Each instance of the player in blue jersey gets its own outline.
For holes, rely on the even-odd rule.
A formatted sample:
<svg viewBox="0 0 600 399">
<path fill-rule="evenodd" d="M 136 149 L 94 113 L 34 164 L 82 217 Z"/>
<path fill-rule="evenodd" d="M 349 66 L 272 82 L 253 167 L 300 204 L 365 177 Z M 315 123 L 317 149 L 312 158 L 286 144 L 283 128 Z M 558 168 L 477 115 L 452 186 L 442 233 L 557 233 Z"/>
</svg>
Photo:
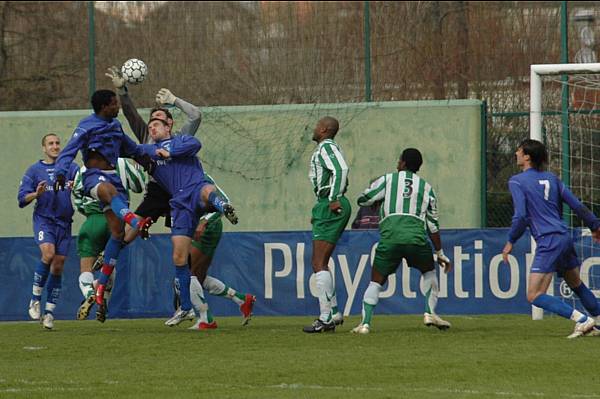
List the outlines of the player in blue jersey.
<svg viewBox="0 0 600 399">
<path fill-rule="evenodd" d="M 42 257 L 34 272 L 32 296 L 29 306 L 29 314 L 31 318 L 37 320 L 41 318 L 43 326 L 48 329 L 53 329 L 53 313 L 61 291 L 64 264 L 71 242 L 71 232 L 72 216 L 74 212 L 70 198 L 72 184 L 66 185 L 66 190 L 58 192 L 53 192 L 56 161 L 60 152 L 60 138 L 54 134 L 47 134 L 42 139 L 42 148 L 46 158 L 39 161 L 29 167 L 21 181 L 18 194 L 19 207 L 23 208 L 36 200 L 33 216 L 33 224 L 34 238 L 40 249 Z M 65 165 L 64 178 L 72 182 L 79 166 L 73 162 Z M 41 313 L 41 297 L 43 289 L 47 282 L 47 300 L 43 317 Z"/>
<path fill-rule="evenodd" d="M 129 209 L 127 193 L 115 169 L 118 157 L 128 157 L 148 166 L 139 155 L 140 151 L 135 142 L 125 134 L 120 123 L 116 118 L 119 111 L 119 102 L 115 93 L 109 90 L 98 90 L 92 96 L 91 101 L 94 111 L 92 115 L 81 120 L 75 130 L 71 139 L 56 161 L 56 178 L 55 189 L 64 188 L 65 184 L 66 167 L 75 157 L 80 150 L 86 170 L 83 174 L 84 193 L 101 202 L 104 206 L 103 210 L 112 234 L 104 250 L 104 261 L 96 290 L 95 299 L 99 307 L 104 305 L 104 293 L 109 277 L 116 265 L 117 259 L 123 244 L 124 230 L 124 222 L 135 228 L 142 237 L 147 237 L 148 229 L 151 224 L 151 218 L 140 218 Z"/>
<path fill-rule="evenodd" d="M 529 278 L 527 300 L 534 305 L 577 322 L 574 330 L 567 338 L 577 338 L 592 331 L 600 313 L 600 307 L 594 295 L 580 279 L 579 270 L 580 264 L 567 226 L 561 218 L 563 202 L 569 205 L 591 230 L 594 240 L 600 241 L 600 220 L 581 203 L 556 175 L 543 170 L 547 160 L 547 152 L 544 144 L 536 140 L 526 139 L 519 146 L 516 152 L 517 164 L 523 172 L 510 178 L 509 185 L 515 210 L 507 242 L 503 250 L 503 258 L 506 263 L 514 243 L 521 237 L 528 226 L 537 246 Z M 590 316 L 583 314 L 558 298 L 546 294 L 554 272 L 563 278 L 580 299 Z"/>
<path fill-rule="evenodd" d="M 207 212 L 216 211 L 224 215 L 231 223 L 236 224 L 238 220 L 233 207 L 217 191 L 214 185 L 209 183 L 205 178 L 203 170 L 199 160 L 196 155 L 202 146 L 197 138 L 187 135 L 171 136 L 171 126 L 164 120 L 160 118 L 155 118 L 150 120 L 148 125 L 149 133 L 155 144 L 144 144 L 139 146 L 145 156 L 150 156 L 156 164 L 150 173 L 153 177 L 172 197 L 169 203 L 171 209 L 173 254 L 177 283 L 181 289 L 181 308 L 165 324 L 171 326 L 177 325 L 182 321 L 189 318 L 192 308 L 189 289 L 191 276 L 188 261 L 192 238 L 201 215 Z"/>
</svg>

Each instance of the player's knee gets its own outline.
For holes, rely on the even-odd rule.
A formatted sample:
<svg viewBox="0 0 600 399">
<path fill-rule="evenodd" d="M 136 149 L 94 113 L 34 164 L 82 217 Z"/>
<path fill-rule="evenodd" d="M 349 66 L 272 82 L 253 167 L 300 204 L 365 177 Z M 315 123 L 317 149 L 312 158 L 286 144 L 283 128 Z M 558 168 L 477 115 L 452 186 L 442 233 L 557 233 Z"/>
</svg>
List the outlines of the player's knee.
<svg viewBox="0 0 600 399">
<path fill-rule="evenodd" d="M 527 292 L 527 299 L 529 303 L 533 303 L 537 297 L 544 293 L 536 290 L 531 290 Z"/>
<path fill-rule="evenodd" d="M 185 252 L 181 251 L 174 251 L 173 254 L 172 259 L 174 264 L 176 265 L 180 265 L 187 264 L 187 255 Z"/>
<path fill-rule="evenodd" d="M 47 248 L 42 250 L 42 259 L 43 263 L 48 264 L 52 263 L 54 259 L 55 255 L 55 250 L 53 249 Z"/>
</svg>

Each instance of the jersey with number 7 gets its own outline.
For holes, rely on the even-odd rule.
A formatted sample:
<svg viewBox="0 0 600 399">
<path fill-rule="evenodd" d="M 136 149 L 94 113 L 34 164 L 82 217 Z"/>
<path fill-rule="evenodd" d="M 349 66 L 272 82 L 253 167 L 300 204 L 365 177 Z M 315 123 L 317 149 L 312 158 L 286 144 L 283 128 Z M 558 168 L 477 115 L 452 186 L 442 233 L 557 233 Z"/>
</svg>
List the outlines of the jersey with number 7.
<svg viewBox="0 0 600 399">
<path fill-rule="evenodd" d="M 566 233 L 568 229 L 562 218 L 563 202 L 568 204 L 586 224 L 590 229 L 595 230 L 600 227 L 600 220 L 593 215 L 575 196 L 563 183 L 557 176 L 550 172 L 530 168 L 521 173 L 511 177 L 508 184 L 512 197 L 515 211 L 509 235 L 509 242 L 515 243 L 524 232 L 527 226 L 530 226 L 531 233 L 536 240 L 541 236 L 551 233 Z"/>
</svg>

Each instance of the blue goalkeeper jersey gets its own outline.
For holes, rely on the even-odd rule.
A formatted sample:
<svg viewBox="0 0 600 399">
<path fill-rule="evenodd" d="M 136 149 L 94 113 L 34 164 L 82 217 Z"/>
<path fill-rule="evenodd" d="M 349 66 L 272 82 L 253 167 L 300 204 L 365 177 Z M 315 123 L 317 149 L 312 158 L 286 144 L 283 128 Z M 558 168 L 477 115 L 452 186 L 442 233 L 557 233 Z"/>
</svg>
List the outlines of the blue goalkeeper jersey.
<svg viewBox="0 0 600 399">
<path fill-rule="evenodd" d="M 150 155 L 158 163 L 152 177 L 173 197 L 177 197 L 179 193 L 188 192 L 191 188 L 201 184 L 206 183 L 202 166 L 196 155 L 201 148 L 201 144 L 199 140 L 193 136 L 183 135 L 179 135 L 151 144 L 143 144 L 138 146 L 144 154 Z M 166 159 L 162 159 L 156 155 L 156 149 L 164 149 L 170 152 L 170 158 Z"/>
<path fill-rule="evenodd" d="M 76 156 L 78 151 L 81 150 L 84 164 L 86 164 L 91 153 L 95 152 L 103 156 L 114 169 L 119 157 L 133 157 L 139 154 L 137 144 L 125 134 L 119 121 L 114 118 L 107 120 L 95 114 L 93 114 L 80 121 L 67 145 L 61 152 L 56 162 L 56 175 L 62 175 L 66 176 L 68 166 Z"/>
<path fill-rule="evenodd" d="M 509 179 L 509 187 L 512 197 L 515 210 L 509 235 L 508 241 L 514 244 L 521 236 L 529 225 L 532 236 L 537 240 L 542 236 L 555 233 L 564 234 L 569 230 L 562 218 L 563 202 L 568 204 L 582 219 L 590 229 L 595 230 L 600 227 L 600 220 L 587 209 L 563 183 L 557 176 L 552 173 L 531 168 Z"/>
<path fill-rule="evenodd" d="M 49 219 L 62 224 L 71 223 L 74 210 L 72 206 L 70 197 L 71 193 L 70 186 L 63 191 L 53 192 L 53 186 L 55 179 L 55 164 L 48 164 L 40 160 L 28 168 L 21 181 L 18 193 L 18 203 L 20 208 L 23 208 L 29 204 L 25 202 L 25 196 L 36 191 L 38 184 L 42 181 L 46 181 L 47 185 L 46 190 L 35 202 L 34 213 L 34 219 L 39 216 Z M 79 168 L 77 164 L 71 163 L 65 176 L 69 180 L 73 181 Z"/>
</svg>

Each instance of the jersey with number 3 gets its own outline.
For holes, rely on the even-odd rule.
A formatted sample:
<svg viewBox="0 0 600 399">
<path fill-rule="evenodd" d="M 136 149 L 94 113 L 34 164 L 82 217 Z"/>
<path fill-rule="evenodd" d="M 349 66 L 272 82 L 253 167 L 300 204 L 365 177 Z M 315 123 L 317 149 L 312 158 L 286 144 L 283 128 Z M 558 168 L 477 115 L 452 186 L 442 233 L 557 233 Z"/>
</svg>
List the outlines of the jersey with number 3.
<svg viewBox="0 0 600 399">
<path fill-rule="evenodd" d="M 512 221 L 511 229 L 509 233 L 509 241 L 512 243 L 516 242 L 525 230 L 528 225 L 532 235 L 536 240 L 541 236 L 555 233 L 562 234 L 566 233 L 568 229 L 562 218 L 563 202 L 567 203 L 571 208 L 576 209 L 580 208 L 582 204 L 557 176 L 550 172 L 531 168 L 510 178 L 508 185 L 512 196 L 515 211 Z"/>
<path fill-rule="evenodd" d="M 383 201 L 380 210 L 381 221 L 379 225 L 382 241 L 393 243 L 423 245 L 427 244 L 427 232 L 434 233 L 439 232 L 438 210 L 435 192 L 430 184 L 415 173 L 408 171 L 401 171 L 396 173 L 389 173 L 374 180 L 368 188 L 362 193 L 357 202 L 359 206 L 369 206 L 379 201 Z"/>
</svg>

